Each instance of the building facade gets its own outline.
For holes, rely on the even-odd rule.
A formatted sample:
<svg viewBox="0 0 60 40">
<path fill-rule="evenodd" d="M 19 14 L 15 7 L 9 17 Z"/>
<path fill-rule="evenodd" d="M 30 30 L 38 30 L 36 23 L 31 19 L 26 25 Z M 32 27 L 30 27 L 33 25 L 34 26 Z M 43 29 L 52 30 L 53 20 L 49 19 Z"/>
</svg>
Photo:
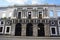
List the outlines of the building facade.
<svg viewBox="0 0 60 40">
<path fill-rule="evenodd" d="M 59 16 L 60 12 L 60 6 L 56 5 L 23 5 L 19 6 L 17 5 L 13 5 L 15 6 L 4 7 L 0 7 L 0 15 L 1 13 L 0 20 L 0 34 L 4 35 L 17 36 L 33 36 L 35 37 L 46 36 L 44 37 L 48 36 L 46 37 L 55 36 L 60 36 L 60 14 Z"/>
</svg>

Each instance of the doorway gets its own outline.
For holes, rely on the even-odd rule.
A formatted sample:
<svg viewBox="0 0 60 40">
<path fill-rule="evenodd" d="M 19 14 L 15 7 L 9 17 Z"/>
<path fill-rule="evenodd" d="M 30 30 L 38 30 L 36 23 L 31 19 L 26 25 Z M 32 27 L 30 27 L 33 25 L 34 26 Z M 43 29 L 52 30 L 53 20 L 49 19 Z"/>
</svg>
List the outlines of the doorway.
<svg viewBox="0 0 60 40">
<path fill-rule="evenodd" d="M 26 26 L 26 36 L 33 36 L 33 28 L 32 25 L 33 27 L 32 23 L 28 23 Z"/>
<path fill-rule="evenodd" d="M 21 36 L 21 31 L 22 27 L 21 29 L 21 24 L 19 23 L 17 23 L 15 29 L 15 36 Z"/>
<path fill-rule="evenodd" d="M 38 36 L 45 36 L 44 25 L 43 23 L 39 23 L 38 26 Z"/>
</svg>

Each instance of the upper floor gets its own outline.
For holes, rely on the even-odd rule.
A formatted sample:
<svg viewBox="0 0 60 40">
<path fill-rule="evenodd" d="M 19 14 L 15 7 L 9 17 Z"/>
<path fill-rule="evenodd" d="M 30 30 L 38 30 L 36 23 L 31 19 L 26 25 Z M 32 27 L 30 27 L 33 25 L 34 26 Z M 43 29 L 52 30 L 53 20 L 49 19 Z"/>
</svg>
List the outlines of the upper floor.
<svg viewBox="0 0 60 40">
<path fill-rule="evenodd" d="M 20 5 L 13 5 L 15 6 L 4 7 L 0 7 L 0 16 L 1 14 L 0 18 L 6 17 L 9 18 L 9 17 L 19 19 L 43 19 L 46 18 L 44 19 L 49 18 L 56 18 L 60 17 L 60 6 L 56 5 L 24 5 L 18 6 Z"/>
</svg>

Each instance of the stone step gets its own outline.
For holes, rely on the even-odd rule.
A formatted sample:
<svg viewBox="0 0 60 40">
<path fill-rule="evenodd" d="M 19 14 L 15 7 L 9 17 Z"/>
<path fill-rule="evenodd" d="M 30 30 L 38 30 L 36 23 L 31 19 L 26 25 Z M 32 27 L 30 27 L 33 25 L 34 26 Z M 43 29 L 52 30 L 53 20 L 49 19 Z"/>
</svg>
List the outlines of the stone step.
<svg viewBox="0 0 60 40">
<path fill-rule="evenodd" d="M 7 36 L 3 35 L 3 37 L 1 34 L 0 38 L 15 38 L 26 39 L 60 39 L 60 37 L 37 37 L 25 36 Z"/>
</svg>

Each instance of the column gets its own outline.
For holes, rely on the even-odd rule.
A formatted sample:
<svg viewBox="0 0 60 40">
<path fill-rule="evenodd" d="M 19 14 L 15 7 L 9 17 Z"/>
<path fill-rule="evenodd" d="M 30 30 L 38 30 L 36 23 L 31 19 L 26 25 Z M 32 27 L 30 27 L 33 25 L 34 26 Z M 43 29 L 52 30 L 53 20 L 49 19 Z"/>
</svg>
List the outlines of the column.
<svg viewBox="0 0 60 40">
<path fill-rule="evenodd" d="M 22 24 L 22 31 L 21 35 L 24 36 L 26 36 L 26 24 Z"/>
<path fill-rule="evenodd" d="M 11 35 L 15 35 L 15 30 L 16 24 L 15 19 L 12 20 L 11 31 Z"/>
<path fill-rule="evenodd" d="M 46 23 L 44 27 L 45 29 L 44 28 L 45 32 L 45 36 L 50 36 L 49 27 L 48 23 L 47 25 Z"/>
<path fill-rule="evenodd" d="M 36 31 L 38 31 L 37 26 L 38 25 L 33 25 L 33 36 L 35 36 L 36 37 L 38 32 Z"/>
</svg>

